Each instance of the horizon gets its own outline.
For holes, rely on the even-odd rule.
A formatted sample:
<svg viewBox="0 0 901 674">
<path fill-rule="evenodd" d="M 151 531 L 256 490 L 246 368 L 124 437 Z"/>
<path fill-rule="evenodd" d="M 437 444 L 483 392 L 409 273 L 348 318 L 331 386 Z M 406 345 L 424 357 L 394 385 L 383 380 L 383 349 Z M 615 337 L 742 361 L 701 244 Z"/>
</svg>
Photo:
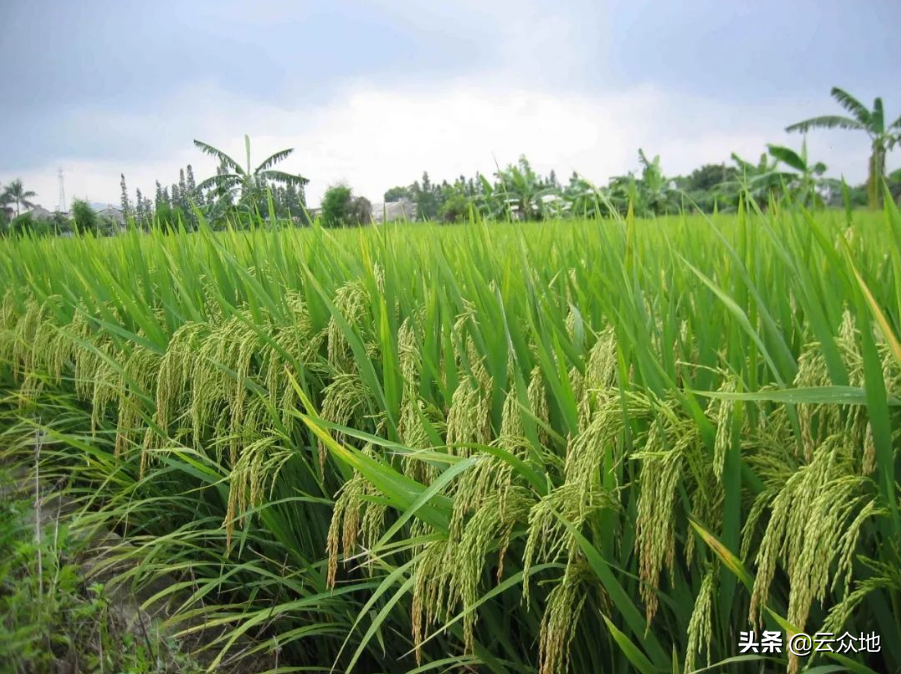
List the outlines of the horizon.
<svg viewBox="0 0 901 674">
<path fill-rule="evenodd" d="M 897 3 L 798 2 L 787 8 L 770 1 L 724 13 L 710 0 L 688 15 L 659 2 L 552 5 L 545 2 L 493 3 L 489 8 L 470 0 L 434 7 L 378 0 L 297 7 L 280 0 L 269 0 L 251 10 L 239 2 L 144 6 L 103 2 L 87 7 L 58 7 L 44 0 L 36 3 L 12 2 L 0 7 L 0 20 L 8 29 L 0 54 L 16 66 L 7 85 L 20 94 L 0 111 L 8 136 L 0 166 L 0 183 L 20 178 L 45 209 L 58 205 L 58 168 L 64 168 L 66 197 L 118 205 L 120 173 L 125 175 L 131 198 L 137 188 L 151 196 L 157 179 L 166 187 L 178 178 L 178 169 L 192 163 L 198 181 L 214 172 L 215 162 L 192 146 L 196 137 L 244 162 L 243 135 L 249 135 L 254 162 L 281 148 L 295 148 L 283 169 L 309 178 L 307 204 L 314 209 L 328 185 L 344 183 L 376 204 L 390 187 L 410 184 L 427 171 L 434 183 L 480 172 L 487 175 L 525 155 L 540 174 L 554 170 L 561 179 L 576 171 L 598 185 L 638 168 L 638 149 L 660 157 L 665 176 L 685 175 L 703 164 L 730 163 L 731 151 L 755 162 L 769 142 L 800 149 L 803 135 L 785 133 L 784 127 L 810 116 L 843 112 L 828 92 L 838 85 L 870 105 L 875 96 L 883 96 L 889 122 L 901 114 L 891 63 L 901 59 L 901 47 L 888 38 L 901 16 Z M 862 133 L 838 130 L 807 133 L 809 155 L 829 166 L 828 174 L 856 184 L 865 180 L 869 144 Z M 96 31 L 120 35 L 138 23 L 147 37 L 138 44 L 96 40 Z M 22 62 L 33 24 L 41 26 L 47 47 Z M 898 150 L 888 154 L 888 171 L 899 167 Z"/>
</svg>

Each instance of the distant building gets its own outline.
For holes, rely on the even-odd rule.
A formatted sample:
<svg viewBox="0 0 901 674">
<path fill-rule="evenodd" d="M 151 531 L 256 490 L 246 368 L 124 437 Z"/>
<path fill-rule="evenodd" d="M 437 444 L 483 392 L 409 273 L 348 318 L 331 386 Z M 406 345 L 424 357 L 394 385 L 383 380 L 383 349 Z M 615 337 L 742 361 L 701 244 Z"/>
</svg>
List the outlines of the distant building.
<svg viewBox="0 0 901 674">
<path fill-rule="evenodd" d="M 373 221 L 379 224 L 384 222 L 403 221 L 412 221 L 416 219 L 417 215 L 417 205 L 409 200 L 403 199 L 395 202 L 377 203 L 372 205 L 372 213 Z"/>
<path fill-rule="evenodd" d="M 120 208 L 107 204 L 100 208 L 95 208 L 95 212 L 102 218 L 108 219 L 119 225 L 124 225 L 126 221 L 125 215 Z"/>
<path fill-rule="evenodd" d="M 48 210 L 39 205 L 35 205 L 31 210 L 27 211 L 35 221 L 44 221 L 51 220 L 55 213 Z"/>
</svg>

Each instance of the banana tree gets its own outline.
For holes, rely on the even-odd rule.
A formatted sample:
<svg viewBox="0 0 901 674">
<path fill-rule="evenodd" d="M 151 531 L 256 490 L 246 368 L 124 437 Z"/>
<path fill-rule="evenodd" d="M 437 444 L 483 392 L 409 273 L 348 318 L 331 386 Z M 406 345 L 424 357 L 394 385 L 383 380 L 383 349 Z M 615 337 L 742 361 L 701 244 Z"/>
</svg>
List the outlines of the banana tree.
<svg viewBox="0 0 901 674">
<path fill-rule="evenodd" d="M 823 176 L 828 168 L 823 162 L 810 163 L 808 159 L 807 148 L 805 140 L 799 153 L 785 146 L 767 145 L 769 154 L 779 162 L 794 170 L 797 173 L 776 172 L 778 176 L 785 181 L 785 185 L 804 204 L 810 206 L 822 206 L 824 202 L 818 190 L 822 183 Z"/>
<path fill-rule="evenodd" d="M 220 167 L 216 174 L 198 184 L 199 189 L 215 188 L 219 194 L 230 194 L 236 190 L 239 194 L 239 204 L 252 209 L 260 204 L 265 197 L 267 184 L 271 182 L 283 185 L 292 185 L 302 190 L 309 180 L 299 175 L 292 174 L 272 168 L 277 164 L 287 158 L 294 152 L 293 148 L 277 151 L 253 169 L 251 161 L 250 138 L 245 134 L 246 165 L 241 167 L 240 163 L 222 151 L 202 141 L 194 140 L 194 144 L 204 153 L 219 160 Z"/>
<path fill-rule="evenodd" d="M 486 218 L 495 219 L 505 217 L 507 210 L 507 206 L 503 191 L 494 186 L 484 175 L 478 174 L 478 189 L 473 198 L 475 204 L 481 215 Z"/>
<path fill-rule="evenodd" d="M 501 191 L 505 196 L 505 200 L 510 213 L 527 220 L 536 220 L 545 217 L 545 197 L 556 194 L 556 188 L 545 183 L 534 171 L 526 158 L 522 155 L 516 165 L 511 165 L 496 174 L 500 182 L 500 187 L 495 189 L 495 193 Z"/>
<path fill-rule="evenodd" d="M 877 209 L 881 207 L 882 191 L 882 184 L 885 174 L 885 165 L 886 155 L 901 139 L 901 117 L 886 126 L 882 99 L 878 97 L 874 100 L 873 109 L 869 109 L 857 99 L 842 89 L 835 87 L 831 91 L 832 96 L 852 116 L 829 115 L 816 117 L 791 125 L 785 129 L 789 132 L 798 131 L 804 133 L 813 128 L 860 130 L 866 132 L 871 141 L 871 155 L 869 160 L 867 190 L 870 209 Z"/>
<path fill-rule="evenodd" d="M 663 214 L 679 210 L 678 192 L 675 188 L 675 181 L 664 176 L 660 163 L 659 155 L 650 160 L 640 148 L 638 154 L 641 167 L 641 175 L 637 176 L 631 171 L 625 175 L 612 177 L 605 192 L 609 201 L 618 211 L 625 213 L 631 203 L 634 214 L 643 216 Z"/>
<path fill-rule="evenodd" d="M 641 148 L 639 150 L 639 158 L 642 168 L 642 177 L 637 185 L 647 209 L 655 215 L 661 215 L 671 211 L 678 210 L 678 195 L 674 188 L 674 181 L 664 176 L 660 163 L 660 155 L 655 155 L 653 160 L 649 160 Z"/>
<path fill-rule="evenodd" d="M 733 152 L 731 157 L 740 174 L 740 178 L 736 180 L 729 180 L 720 184 L 719 188 L 724 196 L 736 203 L 742 193 L 746 193 L 764 209 L 771 196 L 778 194 L 782 186 L 786 181 L 791 180 L 791 175 L 778 170 L 779 160 L 765 152 L 761 154 L 759 161 L 755 164 L 744 159 L 737 154 Z"/>
<path fill-rule="evenodd" d="M 567 205 L 566 211 L 577 217 L 591 218 L 609 215 L 607 204 L 609 200 L 601 197 L 601 190 L 577 173 L 573 173 L 568 184 L 562 193 L 562 197 Z"/>
</svg>

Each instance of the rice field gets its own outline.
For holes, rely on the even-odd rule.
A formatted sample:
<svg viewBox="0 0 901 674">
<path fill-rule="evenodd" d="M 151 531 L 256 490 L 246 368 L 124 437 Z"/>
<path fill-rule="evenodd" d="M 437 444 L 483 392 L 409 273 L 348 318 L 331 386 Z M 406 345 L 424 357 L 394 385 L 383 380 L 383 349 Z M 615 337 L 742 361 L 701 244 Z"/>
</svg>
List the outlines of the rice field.
<svg viewBox="0 0 901 674">
<path fill-rule="evenodd" d="M 173 606 L 166 628 L 183 635 L 213 629 L 205 647 L 210 671 L 224 671 L 261 653 L 275 655 L 274 671 L 568 673 L 730 671 L 901 672 L 901 519 L 899 515 L 901 360 L 901 217 L 891 204 L 884 213 L 817 212 L 774 206 L 730 215 L 440 227 L 408 224 L 339 231 L 308 229 L 127 234 L 112 238 L 26 239 L 0 241 L 0 443 L 6 461 L 33 462 L 35 433 L 44 438 L 39 459 L 44 475 L 65 478 L 68 495 L 82 508 L 79 527 L 110 526 L 130 544 L 109 550 L 110 563 L 127 563 L 119 582 L 143 586 L 164 573 L 180 579 L 151 599 Z M 879 634 L 879 652 L 741 652 L 742 631 L 793 633 Z"/>
</svg>

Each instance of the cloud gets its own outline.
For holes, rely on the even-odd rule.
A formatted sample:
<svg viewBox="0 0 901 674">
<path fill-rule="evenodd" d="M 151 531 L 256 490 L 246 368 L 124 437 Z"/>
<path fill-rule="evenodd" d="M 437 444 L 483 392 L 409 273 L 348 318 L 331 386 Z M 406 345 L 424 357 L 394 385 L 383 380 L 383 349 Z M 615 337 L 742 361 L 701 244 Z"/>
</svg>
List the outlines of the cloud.
<svg viewBox="0 0 901 674">
<path fill-rule="evenodd" d="M 61 155 L 37 169 L 3 171 L 2 181 L 21 176 L 45 206 L 57 205 L 56 167 L 65 168 L 67 195 L 119 203 L 119 173 L 125 173 L 132 195 L 136 186 L 151 195 L 155 178 L 167 185 L 178 179 L 178 168 L 192 162 L 198 181 L 214 171 L 213 162 L 191 146 L 195 136 L 244 161 L 243 132 L 251 134 L 253 158 L 257 163 L 276 150 L 292 146 L 296 152 L 285 164 L 285 169 L 311 178 L 307 200 L 314 206 L 328 186 L 343 181 L 373 201 L 379 201 L 384 191 L 394 185 L 412 183 L 426 169 L 434 183 L 479 171 L 487 174 L 525 154 L 540 173 L 554 169 L 562 180 L 575 170 L 597 183 L 638 168 L 637 151 L 640 146 L 650 155 L 660 154 L 667 175 L 685 174 L 702 163 L 728 161 L 732 151 L 755 161 L 768 141 L 800 147 L 801 137 L 783 134 L 784 125 L 822 110 L 823 101 L 778 101 L 759 106 L 730 104 L 644 85 L 616 93 L 588 95 L 545 91 L 524 87 L 459 81 L 429 86 L 408 84 L 385 90 L 359 82 L 348 84 L 331 102 L 311 107 L 276 105 L 236 97 L 210 84 L 194 94 L 192 106 L 179 105 L 175 99 L 163 103 L 154 115 L 100 114 L 93 119 L 99 130 L 153 143 L 143 151 L 114 157 Z M 867 139 L 849 132 L 822 132 L 809 137 L 810 156 L 828 163 L 832 175 L 845 174 L 851 182 L 861 182 L 866 174 Z"/>
<path fill-rule="evenodd" d="M 240 0 L 132 5 L 107 1 L 90 8 L 57 8 L 48 0 L 0 4 L 4 21 L 15 28 L 41 22 L 44 40 L 55 47 L 16 61 L 16 55 L 28 51 L 29 30 L 14 30 L 0 45 L 0 54 L 17 63 L 7 88 L 17 93 L 0 110 L 0 123 L 8 132 L 0 162 L 0 182 L 21 176 L 46 205 L 56 205 L 56 167 L 66 169 L 66 193 L 119 202 L 119 173 L 125 173 L 130 187 L 152 192 L 155 178 L 171 185 L 183 165 L 192 163 L 198 180 L 215 169 L 191 144 L 198 137 L 243 158 L 243 133 L 251 134 L 256 159 L 287 146 L 297 149 L 284 168 L 310 177 L 309 202 L 314 205 L 330 183 L 345 181 L 375 202 L 390 185 L 410 183 L 428 169 L 433 181 L 489 172 L 526 154 L 539 172 L 555 169 L 562 179 L 574 169 L 598 183 L 637 167 L 637 148 L 660 155 L 667 175 L 685 174 L 704 162 L 727 161 L 732 150 L 754 161 L 770 141 L 800 147 L 801 137 L 784 135 L 785 124 L 838 109 L 827 93 L 833 82 L 846 82 L 864 101 L 891 91 L 891 65 L 901 43 L 885 38 L 899 11 L 891 0 L 874 0 L 864 12 L 855 8 L 851 28 L 846 11 L 805 0 L 786 8 L 771 0 L 762 8 L 724 13 L 710 0 L 688 17 L 679 6 L 653 1 L 450 0 L 442 3 L 418 3 L 411 0 L 346 0 L 298 5 L 290 0 L 264 0 L 263 11 Z M 860 183 L 866 174 L 867 140 L 861 134 L 837 131 L 810 134 L 810 157 L 827 162 L 832 173 Z M 96 39 L 97 31 L 121 35 L 139 28 L 141 40 L 114 44 Z M 873 44 L 883 49 L 885 58 L 873 59 Z M 886 99 L 886 110 L 897 111 L 897 102 Z"/>
</svg>

